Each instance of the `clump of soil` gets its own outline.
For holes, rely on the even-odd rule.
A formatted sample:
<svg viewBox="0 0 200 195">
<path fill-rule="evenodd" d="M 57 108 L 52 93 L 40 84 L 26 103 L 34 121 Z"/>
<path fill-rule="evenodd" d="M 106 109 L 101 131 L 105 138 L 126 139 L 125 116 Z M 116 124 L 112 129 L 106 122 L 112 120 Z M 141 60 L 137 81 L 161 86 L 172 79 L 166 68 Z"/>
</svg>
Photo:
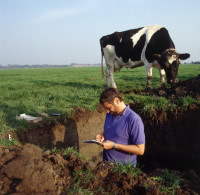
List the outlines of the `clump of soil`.
<svg viewBox="0 0 200 195">
<path fill-rule="evenodd" d="M 88 164 L 72 155 L 68 157 L 68 160 L 66 160 L 59 154 L 53 154 L 48 150 L 44 152 L 38 147 L 34 145 L 30 144 L 26 144 L 23 146 L 14 146 L 11 148 L 7 148 L 0 145 L 0 192 L 5 193 L 12 193 L 16 192 L 21 193 L 45 193 L 60 194 L 66 190 L 64 189 L 72 183 L 72 175 L 75 170 L 80 170 L 84 169 Z"/>
<path fill-rule="evenodd" d="M 9 193 L 18 192 L 29 193 L 36 192 L 34 193 L 45 192 L 54 192 L 55 194 L 59 194 L 67 184 L 69 175 L 70 177 L 69 171 L 66 167 L 67 163 L 61 156 L 57 155 L 51 156 L 53 155 L 43 153 L 40 148 L 33 145 L 28 144 L 22 147 L 16 146 L 11 148 L 7 148 L 1 147 L 0 150 L 0 191 L 3 193 Z"/>
<path fill-rule="evenodd" d="M 162 181 L 152 179 L 163 175 L 162 170 L 154 170 L 154 172 L 147 174 L 141 172 L 135 176 L 128 173 L 113 172 L 114 165 L 109 162 L 100 162 L 93 170 L 86 161 L 76 156 L 75 154 L 71 153 L 65 156 L 62 153 L 58 154 L 52 154 L 48 149 L 45 153 L 38 147 L 31 144 L 27 144 L 23 146 L 15 146 L 8 148 L 0 146 L 0 191 L 3 193 L 25 193 L 29 194 L 33 193 L 38 194 L 38 193 L 49 194 L 66 194 L 69 192 L 81 190 L 86 190 L 95 194 L 103 194 L 107 192 L 119 194 L 158 194 L 162 192 Z M 199 176 L 192 170 L 185 174 L 178 172 L 174 172 L 180 180 L 180 187 L 174 189 L 175 192 L 181 194 L 191 194 L 200 193 L 200 187 L 199 189 L 200 180 Z"/>
</svg>

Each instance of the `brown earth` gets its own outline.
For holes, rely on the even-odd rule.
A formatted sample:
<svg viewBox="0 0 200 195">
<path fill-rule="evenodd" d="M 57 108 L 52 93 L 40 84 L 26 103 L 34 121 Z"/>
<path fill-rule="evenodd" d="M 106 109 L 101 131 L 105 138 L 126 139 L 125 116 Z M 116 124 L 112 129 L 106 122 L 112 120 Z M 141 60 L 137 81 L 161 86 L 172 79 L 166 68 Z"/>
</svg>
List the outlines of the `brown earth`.
<svg viewBox="0 0 200 195">
<path fill-rule="evenodd" d="M 77 182 L 79 183 L 79 188 L 83 188 L 96 194 L 104 194 L 104 192 L 120 194 L 167 194 L 160 190 L 163 184 L 163 181 L 157 181 L 152 178 L 157 177 L 164 175 L 164 170 L 156 169 L 149 174 L 143 173 L 141 172 L 134 176 L 129 173 L 121 173 L 113 171 L 113 164 L 108 162 L 99 162 L 93 170 L 87 162 L 81 159 L 72 153 L 68 155 L 64 156 L 61 154 L 52 154 L 48 149 L 45 153 L 37 146 L 30 144 L 26 144 L 23 146 L 15 146 L 11 148 L 6 148 L 0 145 L 0 190 L 1 194 L 68 194 L 69 189 L 73 189 Z M 193 169 L 185 173 L 173 171 L 173 174 L 180 179 L 180 187 L 174 190 L 174 194 L 195 194 L 200 193 L 200 179 Z M 92 176 L 89 180 L 87 171 L 91 171 Z"/>
<path fill-rule="evenodd" d="M 102 132 L 105 114 L 100 108 L 95 112 L 90 112 L 79 107 L 76 111 L 74 117 L 68 118 L 61 116 L 56 118 L 51 118 L 32 125 L 28 131 L 22 131 L 11 135 L 19 140 L 22 146 L 14 146 L 10 148 L 0 147 L 0 193 L 4 194 L 6 193 L 41 194 L 66 194 L 66 189 L 74 186 L 78 178 L 88 178 L 85 173 L 74 175 L 80 170 L 84 171 L 91 170 L 94 176 L 90 181 L 80 182 L 80 186 L 91 191 L 95 194 L 102 194 L 106 192 L 121 194 L 166 194 L 161 191 L 162 181 L 156 181 L 151 178 L 155 176 L 162 176 L 165 168 L 171 169 L 175 175 L 181 178 L 180 188 L 176 188 L 176 194 L 200 194 L 200 170 L 199 166 L 200 162 L 200 122 L 199 118 L 200 114 L 200 105 L 191 105 L 184 109 L 178 108 L 173 112 L 167 111 L 155 110 L 149 115 L 142 113 L 140 114 L 145 126 L 146 142 L 146 148 L 145 155 L 138 158 L 138 165 L 142 168 L 144 172 L 135 177 L 129 174 L 112 172 L 112 164 L 101 162 L 102 154 L 102 148 L 97 145 L 86 144 L 82 143 L 83 140 L 94 139 L 96 134 Z M 154 89 L 148 92 L 144 91 L 126 91 L 129 93 L 157 96 L 163 96 L 174 102 L 184 97 L 189 96 L 200 99 L 200 76 L 195 77 L 179 83 L 170 88 L 164 88 Z M 56 146 L 58 148 L 65 148 L 69 146 L 77 146 L 79 153 L 90 158 L 90 162 L 86 162 L 73 155 L 63 156 L 63 154 L 53 154 L 47 149 L 51 149 Z M 130 107 L 137 112 L 138 105 L 130 103 Z M 38 146 L 48 151 L 43 153 Z"/>
</svg>

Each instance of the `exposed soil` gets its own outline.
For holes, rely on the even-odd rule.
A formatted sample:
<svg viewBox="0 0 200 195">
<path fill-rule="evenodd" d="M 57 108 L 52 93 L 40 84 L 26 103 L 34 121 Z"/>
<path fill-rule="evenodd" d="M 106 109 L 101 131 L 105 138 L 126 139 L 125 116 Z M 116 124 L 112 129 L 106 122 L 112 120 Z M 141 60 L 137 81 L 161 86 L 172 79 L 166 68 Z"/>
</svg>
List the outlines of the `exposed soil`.
<svg viewBox="0 0 200 195">
<path fill-rule="evenodd" d="M 180 187 L 175 189 L 174 194 L 200 194 L 200 170 L 199 166 L 200 162 L 200 105 L 191 105 L 183 110 L 178 108 L 175 112 L 156 110 L 149 115 L 145 114 L 140 114 L 145 126 L 146 142 L 146 150 L 144 156 L 138 157 L 138 165 L 142 168 L 143 172 L 134 177 L 130 174 L 124 173 L 113 172 L 113 164 L 109 163 L 101 162 L 102 154 L 102 148 L 97 145 L 86 144 L 82 143 L 83 140 L 94 139 L 96 134 L 102 132 L 105 114 L 100 108 L 97 112 L 90 112 L 80 108 L 76 110 L 74 117 L 68 118 L 61 116 L 57 118 L 51 118 L 32 125 L 28 131 L 21 132 L 11 135 L 19 140 L 22 145 L 8 148 L 0 146 L 0 194 L 13 194 L 17 193 L 30 194 L 67 194 L 67 192 L 75 187 L 77 182 L 82 188 L 97 194 L 103 194 L 106 192 L 120 194 L 167 194 L 163 192 L 163 181 L 154 180 L 153 178 L 163 175 L 167 167 L 178 178 L 180 178 Z M 198 99 L 200 98 L 200 75 L 195 78 L 188 79 L 177 84 L 170 88 L 164 88 L 154 89 L 148 92 L 144 91 L 128 91 L 125 93 L 132 93 L 156 96 L 162 96 L 174 101 L 187 96 L 191 96 Z M 90 157 L 90 161 L 84 161 L 72 154 L 65 156 L 61 153 L 57 154 L 53 154 L 47 149 L 51 149 L 56 146 L 58 148 L 65 148 L 69 146 L 76 146 L 80 154 L 84 156 Z M 130 104 L 130 107 L 137 112 L 137 104 Z M 93 177 L 89 179 L 87 173 L 89 169 L 92 173 Z"/>
<path fill-rule="evenodd" d="M 79 182 L 79 188 L 86 189 L 96 194 L 104 194 L 104 192 L 108 192 L 112 194 L 166 194 L 162 192 L 163 181 L 157 181 L 152 178 L 163 176 L 164 170 L 156 169 L 149 174 L 143 173 L 142 172 L 134 176 L 129 173 L 121 173 L 113 171 L 113 164 L 108 162 L 99 162 L 93 170 L 87 162 L 77 157 L 72 153 L 66 156 L 59 154 L 51 154 L 51 151 L 42 152 L 40 148 L 31 144 L 27 144 L 23 146 L 15 146 L 11 148 L 0 147 L 0 190 L 1 194 L 16 194 L 20 193 L 25 194 L 66 194 L 76 186 L 76 182 Z M 200 178 L 192 169 L 184 174 L 175 170 L 173 173 L 180 181 L 179 188 L 174 189 L 175 194 L 195 194 L 200 193 Z M 92 174 L 92 178 L 88 179 L 88 174 L 89 170 Z"/>
</svg>

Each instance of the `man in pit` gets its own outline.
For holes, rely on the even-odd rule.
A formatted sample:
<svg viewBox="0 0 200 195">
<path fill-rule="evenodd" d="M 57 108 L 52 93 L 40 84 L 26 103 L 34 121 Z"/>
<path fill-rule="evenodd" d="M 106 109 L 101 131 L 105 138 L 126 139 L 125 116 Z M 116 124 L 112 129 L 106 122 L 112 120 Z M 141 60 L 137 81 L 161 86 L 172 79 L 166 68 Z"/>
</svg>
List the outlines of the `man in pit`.
<svg viewBox="0 0 200 195">
<path fill-rule="evenodd" d="M 117 89 L 113 88 L 106 88 L 100 96 L 100 103 L 107 112 L 104 126 L 104 130 L 102 134 L 96 136 L 96 140 L 101 142 L 103 149 L 103 161 L 109 161 L 122 164 L 126 163 L 130 163 L 134 166 L 136 166 L 137 160 L 137 155 L 143 155 L 145 150 L 145 141 L 144 126 L 142 121 L 139 115 L 129 108 L 129 106 L 125 104 L 121 95 Z"/>
</svg>

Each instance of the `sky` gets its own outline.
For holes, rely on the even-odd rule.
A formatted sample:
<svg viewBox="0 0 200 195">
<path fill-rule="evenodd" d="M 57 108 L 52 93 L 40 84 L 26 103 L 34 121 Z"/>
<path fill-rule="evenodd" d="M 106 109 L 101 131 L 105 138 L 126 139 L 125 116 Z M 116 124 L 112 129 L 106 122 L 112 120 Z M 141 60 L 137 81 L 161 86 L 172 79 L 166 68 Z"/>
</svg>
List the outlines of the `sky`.
<svg viewBox="0 0 200 195">
<path fill-rule="evenodd" d="M 101 62 L 101 53 L 99 40 L 102 36 L 110 34 L 116 31 L 123 31 L 150 25 L 158 24 L 167 28 L 172 39 L 175 44 L 176 48 L 179 53 L 190 53 L 191 57 L 187 61 L 200 61 L 200 0 L 105 0 L 14 0 L 0 0 L 0 65 L 17 64 L 23 65 L 27 64 L 31 65 L 38 64 L 64 65 L 73 63 L 86 64 L 84 63 L 95 64 Z"/>
</svg>

